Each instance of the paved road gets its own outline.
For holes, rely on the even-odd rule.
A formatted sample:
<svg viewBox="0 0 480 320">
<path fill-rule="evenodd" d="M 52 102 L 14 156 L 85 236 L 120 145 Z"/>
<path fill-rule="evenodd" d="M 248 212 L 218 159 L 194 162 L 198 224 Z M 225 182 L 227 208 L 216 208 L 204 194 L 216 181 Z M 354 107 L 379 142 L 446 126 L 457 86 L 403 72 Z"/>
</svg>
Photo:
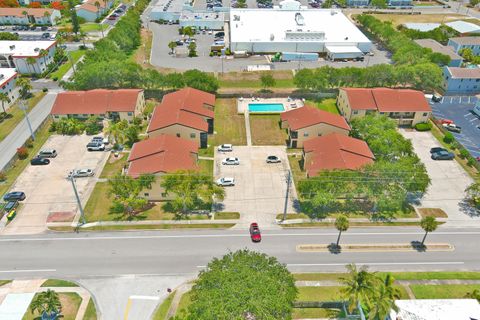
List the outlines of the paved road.
<svg viewBox="0 0 480 320">
<path fill-rule="evenodd" d="M 26 119 L 23 119 L 17 126 L 5 139 L 0 142 L 0 169 L 4 168 L 14 156 L 17 148 L 23 145 L 26 140 L 31 136 L 28 127 Z M 33 130 L 36 130 L 49 114 L 57 93 L 48 93 L 29 114 L 29 117 Z"/>
<path fill-rule="evenodd" d="M 256 244 L 251 242 L 246 231 L 182 231 L 106 233 L 50 234 L 33 237 L 0 237 L 0 250 L 2 257 L 0 264 L 0 272 L 3 278 L 25 278 L 40 277 L 80 278 L 134 275 L 156 275 L 195 276 L 213 257 L 222 255 L 232 250 L 247 248 L 261 251 L 276 257 L 293 271 L 298 272 L 331 271 L 344 271 L 344 265 L 350 263 L 366 264 L 377 270 L 480 270 L 477 240 L 480 234 L 480 229 L 453 229 L 441 228 L 427 237 L 427 242 L 447 242 L 455 245 L 455 250 L 447 252 L 409 252 L 377 253 L 373 252 L 333 254 L 327 253 L 302 253 L 295 251 L 298 244 L 330 243 L 336 240 L 337 232 L 332 229 L 302 230 L 283 230 L 264 232 L 262 243 Z M 403 227 L 401 228 L 359 228 L 351 229 L 342 236 L 343 243 L 405 243 L 421 240 L 423 233 L 419 227 Z"/>
</svg>

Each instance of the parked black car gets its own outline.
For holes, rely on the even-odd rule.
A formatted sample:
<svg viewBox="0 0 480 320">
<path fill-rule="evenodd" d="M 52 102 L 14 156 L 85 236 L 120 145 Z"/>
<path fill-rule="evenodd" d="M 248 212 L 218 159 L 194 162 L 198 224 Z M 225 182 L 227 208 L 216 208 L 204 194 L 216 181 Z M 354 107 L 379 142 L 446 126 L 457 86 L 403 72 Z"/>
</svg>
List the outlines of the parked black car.
<svg viewBox="0 0 480 320">
<path fill-rule="evenodd" d="M 46 158 L 36 157 L 30 161 L 31 165 L 48 165 L 50 162 L 50 160 Z"/>
<path fill-rule="evenodd" d="M 6 201 L 21 201 L 25 199 L 26 197 L 25 193 L 20 191 L 15 191 L 17 192 L 11 192 L 4 195 L 3 200 Z"/>
</svg>

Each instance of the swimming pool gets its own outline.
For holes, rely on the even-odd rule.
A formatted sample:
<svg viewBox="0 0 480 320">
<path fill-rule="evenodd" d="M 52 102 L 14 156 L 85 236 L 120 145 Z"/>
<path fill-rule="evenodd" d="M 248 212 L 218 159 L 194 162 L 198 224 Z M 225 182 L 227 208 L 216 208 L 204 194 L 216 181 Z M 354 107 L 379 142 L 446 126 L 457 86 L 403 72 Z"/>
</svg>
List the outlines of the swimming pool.
<svg viewBox="0 0 480 320">
<path fill-rule="evenodd" d="M 250 103 L 249 102 L 248 107 L 249 112 L 283 112 L 285 109 L 282 103 Z"/>
</svg>

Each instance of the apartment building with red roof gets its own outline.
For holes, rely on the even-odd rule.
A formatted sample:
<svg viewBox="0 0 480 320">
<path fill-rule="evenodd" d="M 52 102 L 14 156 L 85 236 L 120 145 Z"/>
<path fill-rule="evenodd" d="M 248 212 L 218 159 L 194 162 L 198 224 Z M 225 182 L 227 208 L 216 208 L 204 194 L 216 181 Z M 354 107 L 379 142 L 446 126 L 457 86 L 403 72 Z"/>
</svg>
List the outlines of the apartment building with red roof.
<svg viewBox="0 0 480 320">
<path fill-rule="evenodd" d="M 133 146 L 128 159 L 128 164 L 127 174 L 135 179 L 142 174 L 153 174 L 157 177 L 151 189 L 146 189 L 142 191 L 142 195 L 150 201 L 157 201 L 169 199 L 161 185 L 161 178 L 163 175 L 181 170 L 198 170 L 198 142 L 170 135 L 163 134 L 158 136 L 149 138 L 136 143 Z"/>
<path fill-rule="evenodd" d="M 432 111 L 422 91 L 406 89 L 374 88 L 340 88 L 337 100 L 337 105 L 342 115 L 349 121 L 357 117 L 362 117 L 371 113 L 378 113 L 383 114 L 397 121 L 400 126 L 414 126 L 418 123 L 423 123 L 428 121 Z"/>
<path fill-rule="evenodd" d="M 361 140 L 337 133 L 330 134 L 313 138 L 304 142 L 303 149 L 303 158 L 304 168 L 308 177 L 315 177 L 319 172 L 331 170 L 356 170 L 366 165 L 373 164 L 375 158 L 366 142 Z"/>
<path fill-rule="evenodd" d="M 281 127 L 287 129 L 288 137 L 287 145 L 291 148 L 302 148 L 305 141 L 316 137 L 326 135 L 332 133 L 336 133 L 347 136 L 350 131 L 350 127 L 346 121 L 342 116 L 318 109 L 314 107 L 306 105 L 307 106 L 281 113 Z"/>
<path fill-rule="evenodd" d="M 33 8 L 20 7 L 16 8 L 1 8 L 0 13 L 0 25 L 27 25 L 31 24 L 46 25 L 56 25 L 56 20 L 61 18 L 61 14 L 59 10 L 52 9 L 48 8 Z"/>
<path fill-rule="evenodd" d="M 164 96 L 161 103 L 154 110 L 147 132 L 152 137 L 164 134 L 173 135 L 177 137 L 192 140 L 197 142 L 201 148 L 207 147 L 208 141 L 208 134 L 213 133 L 214 119 L 214 115 L 215 95 L 192 88 L 186 88 L 170 93 Z"/>
<path fill-rule="evenodd" d="M 120 89 L 116 90 L 98 89 L 86 91 L 67 91 L 58 94 L 51 111 L 52 119 L 57 120 L 64 118 L 69 118 L 86 119 L 91 116 L 96 116 L 102 119 L 124 120 L 131 121 L 136 117 L 141 116 L 145 106 L 144 94 L 142 89 Z"/>
</svg>

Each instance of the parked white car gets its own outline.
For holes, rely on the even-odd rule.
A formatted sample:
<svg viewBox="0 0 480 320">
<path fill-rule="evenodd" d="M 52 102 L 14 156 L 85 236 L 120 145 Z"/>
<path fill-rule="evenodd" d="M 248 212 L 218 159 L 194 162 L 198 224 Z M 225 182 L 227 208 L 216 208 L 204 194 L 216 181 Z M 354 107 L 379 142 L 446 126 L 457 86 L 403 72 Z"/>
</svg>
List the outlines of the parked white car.
<svg viewBox="0 0 480 320">
<path fill-rule="evenodd" d="M 222 165 L 239 165 L 240 163 L 239 159 L 235 157 L 230 157 L 228 158 L 227 158 L 223 160 L 222 161 Z"/>
<path fill-rule="evenodd" d="M 94 171 L 91 169 L 77 169 L 79 170 L 75 170 L 69 173 L 68 177 L 72 177 L 73 176 L 74 178 L 85 177 L 89 177 L 94 175 Z"/>
<path fill-rule="evenodd" d="M 222 186 L 233 186 L 235 185 L 235 181 L 234 178 L 230 177 L 225 177 L 221 178 L 216 181 L 217 185 Z"/>
<path fill-rule="evenodd" d="M 282 161 L 276 156 L 270 155 L 272 156 L 268 156 L 266 160 L 266 163 L 279 163 Z"/>
<path fill-rule="evenodd" d="M 223 144 L 219 146 L 218 146 L 217 150 L 223 152 L 229 152 L 233 151 L 233 145 L 231 144 Z"/>
</svg>

